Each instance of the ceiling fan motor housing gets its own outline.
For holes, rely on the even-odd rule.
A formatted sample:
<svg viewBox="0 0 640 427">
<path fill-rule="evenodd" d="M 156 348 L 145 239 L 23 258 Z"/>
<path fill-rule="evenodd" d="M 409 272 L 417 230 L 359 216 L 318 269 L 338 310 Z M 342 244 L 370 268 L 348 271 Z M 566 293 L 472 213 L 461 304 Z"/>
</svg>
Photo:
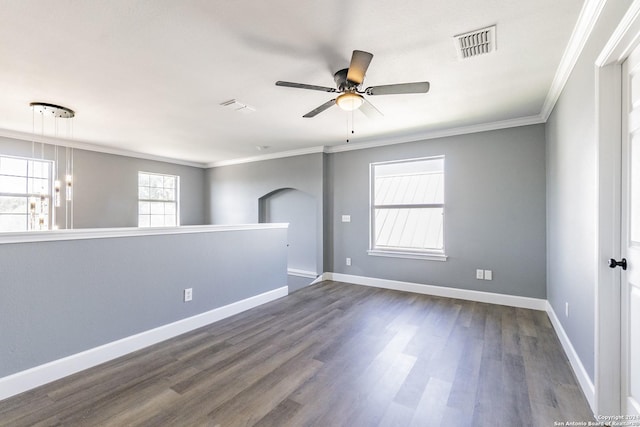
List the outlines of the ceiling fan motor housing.
<svg viewBox="0 0 640 427">
<path fill-rule="evenodd" d="M 336 84 L 337 89 L 342 92 L 347 92 L 356 91 L 358 88 L 358 84 L 347 79 L 348 68 L 346 68 L 336 72 L 334 75 L 334 80 Z"/>
</svg>

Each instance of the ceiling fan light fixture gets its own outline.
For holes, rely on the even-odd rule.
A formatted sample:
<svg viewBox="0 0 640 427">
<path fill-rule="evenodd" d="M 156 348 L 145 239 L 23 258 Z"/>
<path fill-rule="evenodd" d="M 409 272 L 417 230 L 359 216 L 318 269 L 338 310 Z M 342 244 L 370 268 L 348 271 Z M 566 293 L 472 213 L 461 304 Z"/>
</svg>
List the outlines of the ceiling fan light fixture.
<svg viewBox="0 0 640 427">
<path fill-rule="evenodd" d="M 364 102 L 363 97 L 356 93 L 348 92 L 344 93 L 337 97 L 336 104 L 342 109 L 346 111 L 352 111 L 357 109 L 361 107 Z"/>
</svg>

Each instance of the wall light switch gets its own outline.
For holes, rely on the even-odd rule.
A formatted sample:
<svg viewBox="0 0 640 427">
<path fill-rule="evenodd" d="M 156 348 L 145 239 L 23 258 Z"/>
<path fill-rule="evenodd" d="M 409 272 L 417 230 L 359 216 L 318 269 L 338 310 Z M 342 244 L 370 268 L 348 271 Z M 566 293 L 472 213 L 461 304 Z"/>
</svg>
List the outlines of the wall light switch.
<svg viewBox="0 0 640 427">
<path fill-rule="evenodd" d="M 351 258 L 347 257 L 345 263 L 346 261 L 346 265 L 348 266 L 351 266 Z"/>
<path fill-rule="evenodd" d="M 492 270 L 484 270 L 484 280 L 492 280 Z"/>
<path fill-rule="evenodd" d="M 351 218 L 350 215 L 342 215 L 342 222 L 348 223 L 346 222 L 351 222 Z"/>
<path fill-rule="evenodd" d="M 476 272 L 476 279 L 481 280 L 484 278 L 484 270 L 480 269 L 477 269 Z"/>
</svg>

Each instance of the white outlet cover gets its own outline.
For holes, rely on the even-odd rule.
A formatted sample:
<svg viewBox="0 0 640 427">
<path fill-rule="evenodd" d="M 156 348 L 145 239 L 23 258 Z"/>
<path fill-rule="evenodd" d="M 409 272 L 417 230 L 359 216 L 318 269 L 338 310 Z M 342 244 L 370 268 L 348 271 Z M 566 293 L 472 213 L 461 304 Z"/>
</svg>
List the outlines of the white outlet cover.
<svg viewBox="0 0 640 427">
<path fill-rule="evenodd" d="M 342 222 L 351 222 L 351 218 L 350 215 L 342 215 Z"/>
<path fill-rule="evenodd" d="M 480 269 L 477 269 L 476 272 L 476 279 L 480 280 L 484 279 L 484 270 Z"/>
<path fill-rule="evenodd" d="M 492 280 L 492 270 L 484 270 L 484 280 Z"/>
<path fill-rule="evenodd" d="M 186 302 L 191 301 L 193 296 L 193 292 L 192 288 L 186 288 L 188 289 L 184 289 L 184 302 Z"/>
<path fill-rule="evenodd" d="M 345 263 L 346 261 L 346 265 L 348 266 L 351 266 L 351 258 L 347 257 Z"/>
</svg>

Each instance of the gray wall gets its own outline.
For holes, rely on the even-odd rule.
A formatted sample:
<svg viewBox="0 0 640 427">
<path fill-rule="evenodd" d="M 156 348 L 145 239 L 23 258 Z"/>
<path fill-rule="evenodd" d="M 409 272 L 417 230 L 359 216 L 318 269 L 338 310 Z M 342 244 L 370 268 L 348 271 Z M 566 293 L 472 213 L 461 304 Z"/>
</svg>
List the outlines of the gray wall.
<svg viewBox="0 0 640 427">
<path fill-rule="evenodd" d="M 281 287 L 286 285 L 286 228 L 198 233 L 14 244 L 0 244 L 0 344 L 0 377 L 8 375 L 182 319 Z M 193 302 L 183 303 L 183 288 L 193 287 Z"/>
<path fill-rule="evenodd" d="M 337 153 L 330 156 L 332 215 L 332 231 L 333 271 L 340 273 L 538 298 L 545 298 L 546 269 L 545 260 L 545 160 L 544 125 L 535 125 L 369 149 Z M 369 256 L 369 163 L 430 156 L 445 155 L 445 245 L 448 258 L 447 262 Z M 476 268 L 493 270 L 493 281 L 475 280 Z M 342 214 L 351 215 L 351 223 L 341 223 Z M 352 258 L 352 266 L 345 266 L 345 257 Z"/>
<path fill-rule="evenodd" d="M 599 20 L 574 69 L 546 125 L 547 157 L 547 247 L 548 269 L 547 297 L 590 377 L 594 381 L 594 341 L 595 319 L 596 254 L 597 152 L 595 105 L 595 81 L 594 62 L 631 2 L 630 0 L 608 1 Z M 565 303 L 569 304 L 569 317 L 565 317 Z"/>
<path fill-rule="evenodd" d="M 212 168 L 207 171 L 208 198 L 207 203 L 207 220 L 212 224 L 224 224 L 255 223 L 259 221 L 259 200 L 264 196 L 281 189 L 294 189 L 302 191 L 315 199 L 317 212 L 316 217 L 315 240 L 307 243 L 305 251 L 310 251 L 310 247 L 315 245 L 316 260 L 312 271 L 320 273 L 324 271 L 323 247 L 324 225 L 323 221 L 324 203 L 323 174 L 326 155 L 319 153 L 300 156 Z M 279 216 L 279 222 L 287 219 Z"/>
<path fill-rule="evenodd" d="M 343 152 L 327 155 L 310 155 L 215 168 L 208 170 L 210 219 L 212 223 L 252 222 L 258 219 L 258 198 L 278 188 L 296 188 L 317 196 L 324 203 L 319 213 L 325 232 L 320 238 L 324 260 L 324 271 L 539 298 L 546 298 L 545 229 L 545 145 L 543 124 L 369 149 Z M 445 262 L 376 257 L 367 254 L 369 238 L 369 163 L 444 154 L 446 158 L 446 197 L 445 242 L 449 259 Z M 475 280 L 476 268 L 493 269 L 494 277 L 492 281 Z M 351 214 L 351 223 L 341 223 L 342 214 Z M 352 257 L 352 267 L 345 266 L 345 257 Z"/>
<path fill-rule="evenodd" d="M 205 169 L 136 158 L 75 149 L 74 156 L 74 228 L 133 227 L 137 227 L 137 180 L 138 171 L 153 172 L 180 176 L 180 213 L 181 225 L 205 225 Z M 32 155 L 31 143 L 0 137 L 0 154 L 29 157 Z M 64 182 L 64 147 L 59 147 L 59 178 Z M 63 203 L 56 213 L 59 227 L 64 229 L 65 207 L 63 191 Z M 53 147 L 45 144 L 45 158 L 50 160 L 54 158 Z M 36 158 L 40 152 L 39 144 L 36 144 Z"/>
<path fill-rule="evenodd" d="M 293 189 L 283 189 L 264 197 L 260 201 L 260 223 L 289 223 L 288 234 L 288 268 L 295 269 L 316 273 L 317 248 L 317 235 L 318 211 L 316 198 L 304 192 Z"/>
</svg>

